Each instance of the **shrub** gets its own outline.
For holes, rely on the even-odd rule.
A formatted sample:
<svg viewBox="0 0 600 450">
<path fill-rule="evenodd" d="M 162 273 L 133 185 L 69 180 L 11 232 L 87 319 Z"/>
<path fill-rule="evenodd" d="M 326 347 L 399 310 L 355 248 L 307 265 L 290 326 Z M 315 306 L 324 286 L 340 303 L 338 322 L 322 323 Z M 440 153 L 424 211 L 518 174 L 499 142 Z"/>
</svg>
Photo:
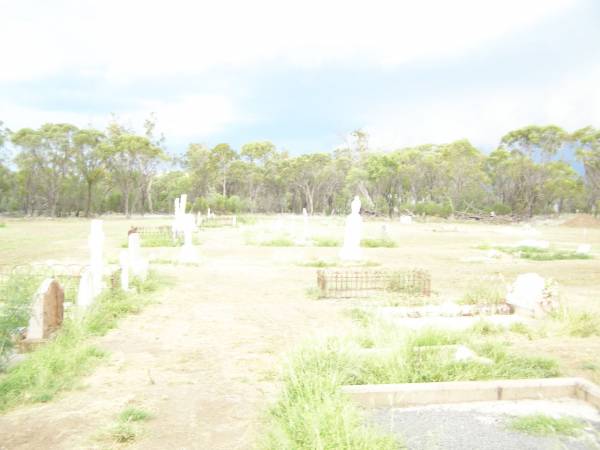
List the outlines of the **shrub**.
<svg viewBox="0 0 600 450">
<path fill-rule="evenodd" d="M 365 239 L 361 240 L 361 247 L 374 248 L 381 247 L 392 248 L 397 247 L 396 242 L 389 238 L 374 238 L 369 239 Z"/>
</svg>

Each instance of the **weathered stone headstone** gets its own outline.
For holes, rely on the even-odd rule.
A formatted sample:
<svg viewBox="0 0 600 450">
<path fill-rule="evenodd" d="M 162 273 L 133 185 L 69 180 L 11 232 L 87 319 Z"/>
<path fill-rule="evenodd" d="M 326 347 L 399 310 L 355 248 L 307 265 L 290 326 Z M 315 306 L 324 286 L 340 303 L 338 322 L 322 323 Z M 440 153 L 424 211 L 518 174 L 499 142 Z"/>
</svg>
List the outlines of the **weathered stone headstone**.
<svg viewBox="0 0 600 450">
<path fill-rule="evenodd" d="M 57 280 L 50 278 L 43 282 L 34 296 L 33 302 L 32 313 L 27 330 L 27 341 L 46 339 L 61 326 L 63 321 L 64 305 L 64 292 Z"/>
<path fill-rule="evenodd" d="M 183 246 L 180 251 L 178 259 L 180 263 L 197 263 L 199 259 L 197 251 L 193 244 L 193 240 L 194 222 L 192 214 L 186 214 L 184 217 L 184 242 Z"/>
<path fill-rule="evenodd" d="M 102 228 L 102 220 L 91 220 L 91 232 L 89 237 L 90 259 L 90 268 L 92 276 L 92 291 L 94 297 L 100 294 L 103 288 L 103 277 L 104 267 L 103 254 L 104 234 Z"/>
<path fill-rule="evenodd" d="M 548 297 L 547 284 L 543 277 L 535 273 L 528 273 L 519 275 L 514 283 L 509 289 L 506 298 L 507 303 L 512 306 L 516 313 L 534 316 L 542 315 L 555 306 L 553 303 L 554 299 Z"/>
<path fill-rule="evenodd" d="M 346 224 L 344 243 L 340 253 L 340 259 L 348 261 L 357 261 L 362 259 L 362 250 L 360 246 L 362 234 L 362 219 L 360 215 L 361 202 L 358 196 L 355 196 L 351 204 L 351 214 L 347 217 Z"/>
</svg>

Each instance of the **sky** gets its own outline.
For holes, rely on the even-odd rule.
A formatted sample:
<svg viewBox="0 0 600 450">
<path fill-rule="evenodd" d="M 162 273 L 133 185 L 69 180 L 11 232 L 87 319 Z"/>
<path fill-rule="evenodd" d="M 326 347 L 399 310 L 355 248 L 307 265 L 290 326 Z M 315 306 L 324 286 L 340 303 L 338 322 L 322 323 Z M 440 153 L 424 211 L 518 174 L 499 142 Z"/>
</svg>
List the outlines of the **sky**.
<svg viewBox="0 0 600 450">
<path fill-rule="evenodd" d="M 144 119 L 155 112 L 158 130 L 165 135 L 168 150 L 181 154 L 191 142 L 213 146 L 224 141 L 237 148 L 250 141 L 268 140 L 293 154 L 332 150 L 345 142 L 352 131 L 360 128 L 369 134 L 371 148 L 385 150 L 426 143 L 443 143 L 466 138 L 486 152 L 494 148 L 504 133 L 526 125 L 555 123 L 570 131 L 588 125 L 600 127 L 600 0 L 432 0 L 406 1 L 306 0 L 293 2 L 282 0 L 157 1 L 149 0 L 0 0 L 0 121 L 13 130 L 56 121 L 103 128 L 114 113 L 119 120 L 141 132 Z"/>
</svg>

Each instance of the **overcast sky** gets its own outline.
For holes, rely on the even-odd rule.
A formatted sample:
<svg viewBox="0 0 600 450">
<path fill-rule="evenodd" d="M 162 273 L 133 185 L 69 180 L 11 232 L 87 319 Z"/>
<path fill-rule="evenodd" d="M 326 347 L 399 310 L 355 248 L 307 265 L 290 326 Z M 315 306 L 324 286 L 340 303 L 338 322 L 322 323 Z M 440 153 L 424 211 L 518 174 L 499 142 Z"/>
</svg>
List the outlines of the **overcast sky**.
<svg viewBox="0 0 600 450">
<path fill-rule="evenodd" d="M 0 0 L 0 120 L 12 129 L 36 127 L 45 122 L 69 122 L 79 126 L 103 127 L 112 113 L 140 130 L 144 118 L 154 111 L 170 151 L 182 152 L 191 141 L 211 145 L 226 141 L 236 147 L 253 140 L 269 140 L 295 154 L 330 150 L 341 143 L 349 132 L 360 127 L 370 133 L 372 145 L 385 150 L 421 143 L 439 143 L 464 138 L 489 151 L 504 133 L 524 125 L 554 123 L 570 130 L 587 125 L 600 126 L 600 0 L 428 0 L 424 1 L 282 0 L 197 1 L 79 0 Z"/>
</svg>

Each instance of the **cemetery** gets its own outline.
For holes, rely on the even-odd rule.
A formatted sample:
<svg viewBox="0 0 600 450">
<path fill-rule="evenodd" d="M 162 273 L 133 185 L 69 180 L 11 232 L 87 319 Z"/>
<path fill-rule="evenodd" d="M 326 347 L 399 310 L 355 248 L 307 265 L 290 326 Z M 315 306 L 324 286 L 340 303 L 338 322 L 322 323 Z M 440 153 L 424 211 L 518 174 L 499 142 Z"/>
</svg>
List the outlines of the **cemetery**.
<svg viewBox="0 0 600 450">
<path fill-rule="evenodd" d="M 243 447 L 252 442 L 262 448 L 318 448 L 321 439 L 328 448 L 427 448 L 432 445 L 462 446 L 469 437 L 449 434 L 452 427 L 477 427 L 482 416 L 492 425 L 481 428 L 481 438 L 501 447 L 518 441 L 530 446 L 561 445 L 576 449 L 596 444 L 600 421 L 600 325 L 598 305 L 591 300 L 600 293 L 595 279 L 600 229 L 564 227 L 563 221 L 498 224 L 397 219 L 362 219 L 360 199 L 355 198 L 348 217 L 296 215 L 258 215 L 240 220 L 235 226 L 203 227 L 193 214 L 96 220 L 66 219 L 60 221 L 8 219 L 0 237 L 0 358 L 0 435 L 10 448 L 49 441 L 55 446 L 146 445 L 188 440 L 189 433 L 219 448 L 227 443 Z M 587 244 L 586 258 L 527 259 L 514 252 L 489 255 L 491 249 L 518 248 L 524 239 L 534 235 L 559 252 Z M 570 424 L 573 433 L 539 436 L 516 428 L 533 421 Z M 184 397 L 199 407 L 219 407 L 195 429 L 178 406 Z M 142 415 L 141 423 L 114 422 L 120 411 L 133 410 Z M 57 438 L 48 419 L 55 414 L 67 430 Z M 284 246 L 255 245 L 267 239 L 288 241 Z M 98 426 L 79 423 L 82 416 L 93 417 Z M 432 421 L 439 424 L 426 433 L 420 424 Z M 223 425 L 228 431 L 221 435 L 209 431 Z M 378 240 L 392 241 L 394 245 L 369 245 Z M 456 229 L 459 233 L 439 233 L 439 229 Z M 244 433 L 233 433 L 233 426 L 241 426 Z"/>
</svg>

